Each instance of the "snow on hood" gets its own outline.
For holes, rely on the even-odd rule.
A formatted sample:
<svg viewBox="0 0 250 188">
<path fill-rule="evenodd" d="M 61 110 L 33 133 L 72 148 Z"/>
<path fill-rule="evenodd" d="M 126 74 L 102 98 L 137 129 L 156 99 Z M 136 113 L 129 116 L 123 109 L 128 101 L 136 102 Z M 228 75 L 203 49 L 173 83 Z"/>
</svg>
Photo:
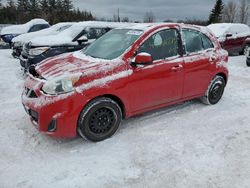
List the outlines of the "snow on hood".
<svg viewBox="0 0 250 188">
<path fill-rule="evenodd" d="M 85 55 L 80 51 L 76 52 L 63 54 L 49 59 L 42 62 L 36 66 L 36 69 L 37 73 L 47 80 L 50 80 L 56 77 L 62 76 L 66 74 L 76 74 L 83 73 L 83 75 L 88 76 L 101 72 L 105 72 L 116 69 L 117 67 L 121 66 L 120 62 L 122 61 L 120 59 L 108 60 L 93 58 Z"/>
<path fill-rule="evenodd" d="M 248 26 L 244 24 L 232 23 L 220 23 L 216 24 L 212 24 L 208 26 L 207 27 L 214 33 L 217 38 L 224 37 L 227 35 L 225 34 L 231 34 L 235 35 L 246 36 L 250 35 L 250 30 L 249 26 Z"/>
<path fill-rule="evenodd" d="M 69 27 L 75 23 L 71 22 L 63 22 L 54 25 L 49 28 L 34 32 L 28 33 L 23 34 L 16 37 L 12 39 L 12 42 L 17 43 L 19 43 L 20 46 L 36 37 L 46 36 L 51 35 L 55 35 L 61 32 Z"/>
<path fill-rule="evenodd" d="M 87 22 L 82 22 L 74 23 L 72 26 L 65 30 L 55 35 L 46 37 L 39 37 L 35 38 L 32 40 L 30 40 L 32 46 L 47 46 L 66 45 L 73 45 L 77 44 L 77 42 L 73 42 L 73 39 L 84 29 L 86 29 L 90 27 L 103 27 L 103 28 L 107 27 L 114 28 L 121 27 L 125 27 L 129 25 L 134 25 L 130 23 L 128 23 L 110 22 L 90 21 L 85 21 Z"/>
<path fill-rule="evenodd" d="M 6 27 L 1 30 L 1 35 L 12 34 L 20 34 L 27 33 L 32 26 L 38 24 L 48 24 L 48 22 L 42 19 L 32 19 L 32 20 L 24 24 L 19 25 L 15 25 Z"/>
</svg>

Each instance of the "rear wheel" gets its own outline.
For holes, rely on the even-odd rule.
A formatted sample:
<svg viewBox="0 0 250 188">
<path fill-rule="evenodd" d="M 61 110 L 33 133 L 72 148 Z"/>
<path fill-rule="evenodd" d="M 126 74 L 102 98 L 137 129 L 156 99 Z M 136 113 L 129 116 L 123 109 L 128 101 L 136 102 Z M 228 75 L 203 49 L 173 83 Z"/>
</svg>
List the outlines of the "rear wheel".
<svg viewBox="0 0 250 188">
<path fill-rule="evenodd" d="M 102 97 L 103 98 L 99 98 L 95 99 L 88 104 L 83 110 L 80 115 L 80 117 L 78 123 L 78 133 L 84 138 L 88 139 L 88 140 L 96 142 L 104 140 L 110 137 L 116 132 L 119 127 L 122 118 L 122 114 L 120 106 L 114 101 L 108 98 Z"/>
<path fill-rule="evenodd" d="M 201 99 L 202 102 L 206 104 L 213 105 L 218 103 L 222 97 L 224 92 L 225 86 L 226 84 L 224 78 L 221 76 L 217 75 L 211 82 L 209 86 L 205 95 Z"/>
</svg>

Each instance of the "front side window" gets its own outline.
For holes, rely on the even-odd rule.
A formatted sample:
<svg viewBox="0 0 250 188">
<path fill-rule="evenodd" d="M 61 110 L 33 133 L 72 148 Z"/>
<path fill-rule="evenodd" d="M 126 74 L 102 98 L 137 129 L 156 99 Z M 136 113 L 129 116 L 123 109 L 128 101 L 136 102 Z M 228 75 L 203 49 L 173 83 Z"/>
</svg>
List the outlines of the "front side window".
<svg viewBox="0 0 250 188">
<path fill-rule="evenodd" d="M 187 53 L 191 53 L 198 52 L 203 50 L 202 41 L 200 36 L 200 32 L 194 30 L 184 29 L 182 30 L 182 34 L 185 46 L 185 49 Z"/>
<path fill-rule="evenodd" d="M 124 53 L 143 33 L 144 32 L 140 30 L 120 29 L 114 29 L 101 37 L 97 40 L 92 43 L 92 44 L 82 51 L 85 55 L 97 58 L 112 60 L 118 57 Z"/>
<path fill-rule="evenodd" d="M 138 53 L 144 52 L 148 53 L 152 56 L 153 60 L 157 60 L 164 59 L 178 55 L 178 48 L 177 31 L 174 29 L 167 29 L 169 30 L 165 30 L 158 32 L 147 39 L 140 47 L 137 52 Z"/>
</svg>

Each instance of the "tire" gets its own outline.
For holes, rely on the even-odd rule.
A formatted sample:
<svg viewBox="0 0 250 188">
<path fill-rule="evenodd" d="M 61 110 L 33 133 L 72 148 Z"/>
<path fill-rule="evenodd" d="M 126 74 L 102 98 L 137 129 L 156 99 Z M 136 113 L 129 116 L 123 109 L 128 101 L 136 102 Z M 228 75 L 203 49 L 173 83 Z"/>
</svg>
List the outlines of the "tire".
<svg viewBox="0 0 250 188">
<path fill-rule="evenodd" d="M 119 127 L 122 119 L 122 112 L 120 106 L 114 101 L 109 98 L 102 97 L 93 100 L 87 104 L 85 108 L 82 111 L 79 118 L 78 123 L 78 134 L 82 137 L 86 139 L 94 142 L 98 142 L 106 139 L 110 137 L 115 134 Z"/>
<path fill-rule="evenodd" d="M 247 55 L 248 49 L 250 46 L 248 45 L 246 45 L 243 49 L 241 53 L 239 54 L 242 55 Z"/>
<path fill-rule="evenodd" d="M 217 75 L 210 83 L 206 92 L 205 96 L 202 97 L 201 100 L 204 104 L 210 105 L 214 105 L 218 103 L 222 97 L 223 95 L 226 84 L 224 78 L 221 76 Z"/>
</svg>

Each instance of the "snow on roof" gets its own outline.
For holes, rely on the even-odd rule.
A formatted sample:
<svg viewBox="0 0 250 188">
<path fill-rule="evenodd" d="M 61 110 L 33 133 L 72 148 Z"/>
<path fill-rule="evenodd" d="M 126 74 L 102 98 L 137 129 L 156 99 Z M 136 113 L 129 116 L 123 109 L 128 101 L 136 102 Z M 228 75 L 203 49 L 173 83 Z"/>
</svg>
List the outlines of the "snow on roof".
<svg viewBox="0 0 250 188">
<path fill-rule="evenodd" d="M 65 30 L 55 35 L 51 36 L 47 36 L 37 37 L 29 41 L 35 46 L 56 45 L 72 44 L 73 43 L 72 41 L 79 33 L 85 29 L 92 27 L 99 27 L 104 28 L 108 27 L 112 28 L 123 27 L 131 25 L 135 25 L 134 24 L 128 23 L 110 22 L 92 21 L 88 21 L 84 22 L 78 22 L 73 24 L 72 26 Z"/>
<path fill-rule="evenodd" d="M 69 27 L 75 23 L 76 22 L 63 22 L 56 24 L 52 26 L 49 28 L 34 32 L 28 33 L 23 34 L 16 37 L 12 39 L 12 42 L 19 43 L 21 43 L 18 45 L 21 45 L 26 42 L 27 42 L 33 38 L 38 37 L 51 35 L 55 35 L 61 32 Z"/>
<path fill-rule="evenodd" d="M 225 35 L 231 33 L 229 34 L 246 33 L 250 33 L 250 29 L 249 26 L 245 25 L 246 24 L 232 23 L 220 23 L 216 24 L 212 24 L 208 26 L 207 27 L 214 33 L 216 37 L 220 37 L 225 36 Z"/>
<path fill-rule="evenodd" d="M 27 33 L 30 28 L 34 25 L 39 24 L 48 24 L 48 22 L 42 19 L 33 19 L 28 22 L 24 24 L 10 26 L 6 27 L 1 30 L 1 35 L 12 34 L 20 34 Z"/>
<path fill-rule="evenodd" d="M 176 23 L 168 23 L 165 22 L 161 23 L 139 23 L 129 26 L 125 27 L 128 29 L 135 30 L 140 30 L 144 31 L 144 32 L 149 30 L 153 28 L 154 27 L 166 25 L 167 26 L 172 25 L 176 25 Z"/>
</svg>

